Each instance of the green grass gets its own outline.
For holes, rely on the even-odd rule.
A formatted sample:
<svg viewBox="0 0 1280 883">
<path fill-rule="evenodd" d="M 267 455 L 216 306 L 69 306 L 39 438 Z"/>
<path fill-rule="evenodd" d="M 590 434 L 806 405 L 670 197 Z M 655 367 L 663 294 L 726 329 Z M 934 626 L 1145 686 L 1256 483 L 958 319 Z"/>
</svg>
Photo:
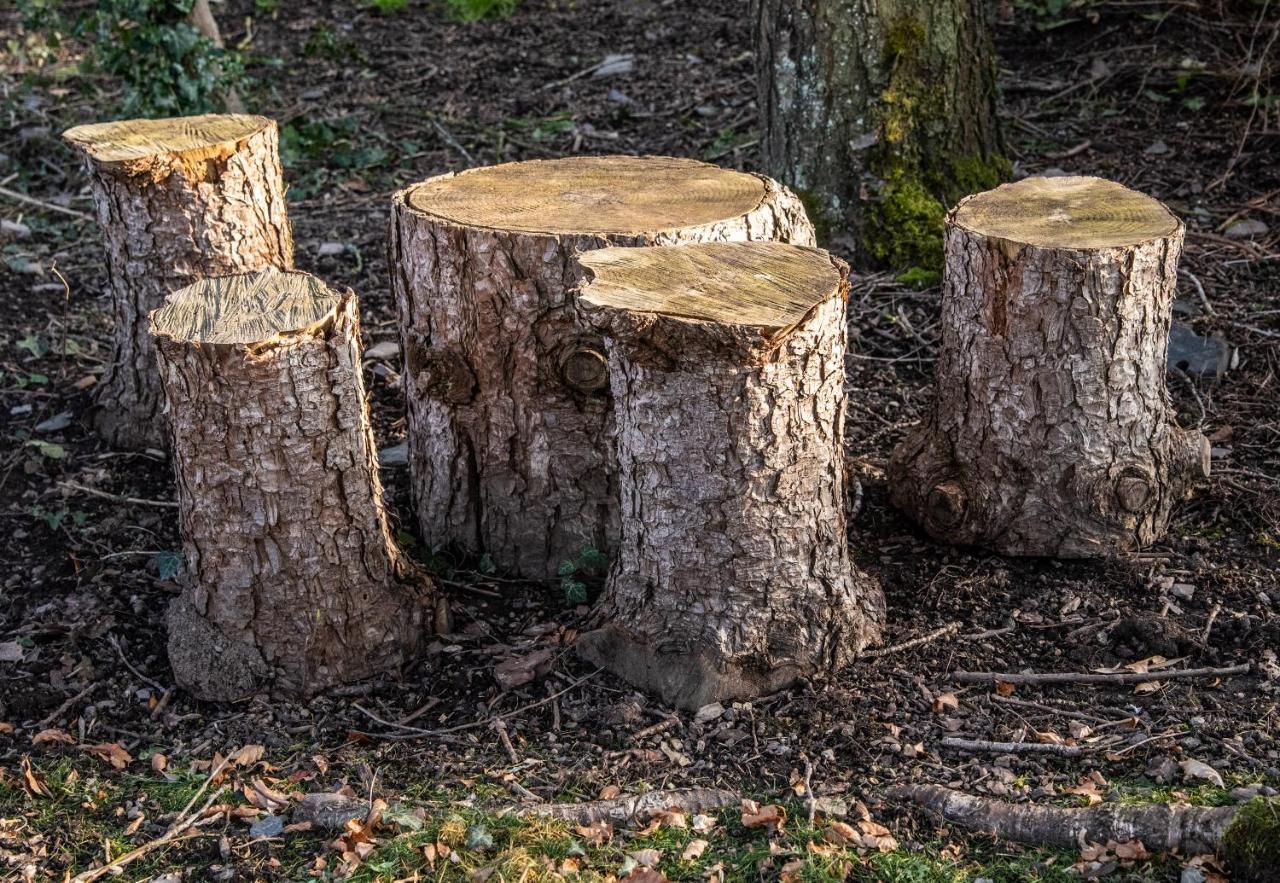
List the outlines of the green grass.
<svg viewBox="0 0 1280 883">
<path fill-rule="evenodd" d="M 445 0 L 445 6 L 450 17 L 460 22 L 473 22 L 486 19 L 507 17 L 514 13 L 519 4 L 519 0 Z"/>
</svg>

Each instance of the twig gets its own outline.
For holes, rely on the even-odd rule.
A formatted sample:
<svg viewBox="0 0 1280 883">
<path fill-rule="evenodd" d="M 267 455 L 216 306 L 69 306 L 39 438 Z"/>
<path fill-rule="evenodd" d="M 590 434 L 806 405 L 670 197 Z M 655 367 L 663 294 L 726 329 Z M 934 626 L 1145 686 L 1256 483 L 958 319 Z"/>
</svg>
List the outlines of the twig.
<svg viewBox="0 0 1280 883">
<path fill-rule="evenodd" d="M 1102 724 L 1116 723 L 1109 719 L 1083 712 L 1061 709 L 1040 703 L 1009 697 L 1005 697 L 992 693 L 989 698 L 999 703 L 1028 708 L 1071 718 L 1089 721 Z"/>
<path fill-rule="evenodd" d="M 458 151 L 467 162 L 473 166 L 476 162 L 474 158 L 442 123 L 438 119 L 433 117 L 432 122 L 433 126 L 446 144 Z"/>
<path fill-rule="evenodd" d="M 58 205 L 54 203 L 44 201 L 4 187 L 0 187 L 0 195 L 46 209 L 68 215 L 86 221 L 94 221 L 93 216 L 83 212 Z"/>
<path fill-rule="evenodd" d="M 50 714 L 35 725 L 37 731 L 44 729 L 61 718 L 71 707 L 94 691 L 98 685 L 95 681 L 87 686 L 78 693 L 68 699 Z"/>
<path fill-rule="evenodd" d="M 57 267 L 56 262 L 50 266 L 51 272 L 56 276 L 63 286 L 64 292 L 61 335 L 61 347 L 59 371 L 59 377 L 65 377 L 65 371 L 67 351 L 69 306 L 71 293 L 69 284 L 65 277 Z"/>
<path fill-rule="evenodd" d="M 812 826 L 816 812 L 816 799 L 813 793 L 812 786 L 812 780 L 813 768 L 812 763 L 807 755 L 802 755 L 804 766 L 804 777 L 803 782 L 805 789 L 805 800 L 808 823 Z"/>
<path fill-rule="evenodd" d="M 679 719 L 675 716 L 671 716 L 659 722 L 644 728 L 638 731 L 631 736 L 631 742 L 639 742 L 651 736 L 662 733 L 674 727 L 679 724 Z"/>
<path fill-rule="evenodd" d="M 496 718 L 493 723 L 493 727 L 497 734 L 500 742 L 507 753 L 513 764 L 520 764 L 520 758 L 510 738 L 505 722 L 500 718 Z"/>
<path fill-rule="evenodd" d="M 141 505 L 165 508 L 178 508 L 179 504 L 175 501 L 151 500 L 114 494 L 74 483 L 65 481 L 58 481 L 57 486 L 76 492 L 125 504 Z"/>
<path fill-rule="evenodd" d="M 897 644 L 876 650 L 869 651 L 862 654 L 862 658 L 876 658 L 899 652 L 929 643 L 954 633 L 960 629 L 960 622 L 953 622 L 949 624 L 934 630 L 922 636 Z"/>
<path fill-rule="evenodd" d="M 519 810 L 520 815 L 534 815 L 573 821 L 586 826 L 602 820 L 619 824 L 666 811 L 678 810 L 691 814 L 711 813 L 738 804 L 741 799 L 737 793 L 721 789 L 693 787 L 679 790 L 657 790 L 638 795 L 627 795 L 617 798 L 574 804 L 545 803 Z"/>
<path fill-rule="evenodd" d="M 999 742 L 983 740 L 971 740 L 954 737 L 947 737 L 941 740 L 942 746 L 964 751 L 992 753 L 1040 753 L 1053 754 L 1068 757 L 1079 757 L 1082 752 L 1080 747 L 1060 744 L 1024 742 Z"/>
<path fill-rule="evenodd" d="M 958 683 L 993 684 L 998 681 L 1007 683 L 1029 685 L 1040 684 L 1113 685 L 1134 684 L 1157 680 L 1161 681 L 1198 678 L 1225 677 L 1247 674 L 1251 669 L 1249 662 L 1243 664 L 1221 668 L 1203 668 L 1172 671 L 1150 672 L 1079 673 L 1073 672 L 1027 673 L 970 672 L 958 671 L 952 673 L 951 678 Z"/>
<path fill-rule="evenodd" d="M 163 694 L 169 689 L 137 669 L 126 656 L 122 648 L 118 639 L 115 635 L 111 635 L 109 639 L 111 644 L 116 650 L 122 661 L 133 674 L 162 694 Z"/>
<path fill-rule="evenodd" d="M 1213 627 L 1222 607 L 1221 602 L 1215 602 L 1208 617 L 1202 638 L 1202 644 L 1207 646 Z"/>
</svg>

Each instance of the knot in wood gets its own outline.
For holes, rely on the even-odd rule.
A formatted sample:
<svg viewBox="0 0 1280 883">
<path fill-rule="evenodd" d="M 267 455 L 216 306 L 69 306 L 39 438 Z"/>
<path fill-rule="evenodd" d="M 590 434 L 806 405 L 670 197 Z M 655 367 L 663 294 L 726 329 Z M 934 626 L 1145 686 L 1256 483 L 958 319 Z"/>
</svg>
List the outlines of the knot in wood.
<svg viewBox="0 0 1280 883">
<path fill-rule="evenodd" d="M 927 501 L 928 516 L 940 530 L 953 530 L 961 524 L 966 513 L 968 502 L 967 494 L 957 481 L 952 480 L 939 483 L 930 491 Z"/>
<path fill-rule="evenodd" d="M 475 387 L 475 377 L 463 357 L 456 353 L 445 350 L 433 349 L 421 342 L 413 342 L 408 351 L 408 367 L 423 393 L 440 401 L 456 405 L 465 404 L 472 399 Z"/>
<path fill-rule="evenodd" d="M 1133 470 L 1124 472 L 1116 481 L 1115 486 L 1116 499 L 1127 512 L 1138 513 L 1144 510 L 1152 495 L 1152 487 L 1151 482 L 1145 475 Z"/>
<path fill-rule="evenodd" d="M 565 383 L 572 388 L 584 393 L 595 392 L 608 386 L 608 365 L 606 356 L 596 348 L 585 346 L 576 346 L 565 353 L 560 362 L 560 372 Z"/>
</svg>

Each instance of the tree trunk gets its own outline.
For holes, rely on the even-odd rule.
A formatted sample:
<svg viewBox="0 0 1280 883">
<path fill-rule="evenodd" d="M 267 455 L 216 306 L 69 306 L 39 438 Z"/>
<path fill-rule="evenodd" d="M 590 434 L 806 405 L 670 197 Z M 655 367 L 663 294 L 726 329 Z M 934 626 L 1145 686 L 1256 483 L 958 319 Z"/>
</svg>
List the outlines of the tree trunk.
<svg viewBox="0 0 1280 883">
<path fill-rule="evenodd" d="M 180 508 L 179 521 L 188 567 L 186 586 L 169 610 L 169 656 L 178 682 L 200 698 L 225 702 L 258 691 L 302 697 L 395 668 L 413 656 L 434 598 L 433 587 L 395 547 L 385 513 L 362 380 L 357 302 L 353 293 L 338 294 L 310 275 L 267 270 L 262 273 L 209 279 L 176 292 L 152 318 L 167 411 Z"/>
<path fill-rule="evenodd" d="M 982 545 L 1006 555 L 1098 557 L 1148 544 L 1164 534 L 1174 505 L 1209 474 L 1209 445 L 1201 434 L 1176 427 L 1165 382 L 1166 351 L 1183 225 L 1158 201 L 1096 177 L 1031 178 L 963 201 L 949 217 L 940 356 L 936 370 L 936 403 L 924 424 L 893 452 L 889 472 L 892 500 L 936 538 L 950 543 Z"/>
<path fill-rule="evenodd" d="M 852 231 L 861 256 L 897 267 L 917 265 L 939 270 L 944 209 L 969 193 L 995 186 L 1007 173 L 996 117 L 996 59 L 987 21 L 987 0 L 938 0 L 927 4 L 910 0 L 753 0 L 763 159 L 765 171 L 799 192 L 818 228 Z"/>
<path fill-rule="evenodd" d="M 582 256 L 581 263 L 594 278 L 581 290 L 580 305 L 605 336 L 615 409 L 622 515 L 620 548 L 590 630 L 578 639 L 579 654 L 677 706 L 696 708 L 712 701 L 750 697 L 784 688 L 806 676 L 833 672 L 878 636 L 885 611 L 880 586 L 850 563 L 843 505 L 846 477 L 843 456 L 846 267 L 822 251 L 772 243 L 722 243 L 654 249 L 607 249 Z"/>
<path fill-rule="evenodd" d="M 160 120 L 134 120 L 75 127 L 64 134 L 65 139 L 84 151 L 107 252 L 107 267 L 114 307 L 114 352 L 96 392 L 93 422 L 100 435 L 116 448 L 162 447 L 165 436 L 159 413 L 160 397 L 153 345 L 147 326 L 148 313 L 160 307 L 168 293 L 205 277 L 252 271 L 271 266 L 289 270 L 293 264 L 293 243 L 285 203 L 275 122 L 258 116 L 210 115 Z"/>
<path fill-rule="evenodd" d="M 611 550 L 617 535 L 616 469 L 609 435 L 612 417 L 600 337 L 579 320 L 572 291 L 580 276 L 573 257 L 581 251 L 611 245 L 639 246 L 690 241 L 770 239 L 812 244 L 812 229 L 795 197 L 769 180 L 682 159 L 605 157 L 515 163 L 434 178 L 395 195 L 391 261 L 407 366 L 404 376 L 414 497 L 422 536 L 429 546 L 488 556 L 500 569 L 533 578 L 554 577 L 561 562 L 578 557 L 584 549 Z"/>
</svg>

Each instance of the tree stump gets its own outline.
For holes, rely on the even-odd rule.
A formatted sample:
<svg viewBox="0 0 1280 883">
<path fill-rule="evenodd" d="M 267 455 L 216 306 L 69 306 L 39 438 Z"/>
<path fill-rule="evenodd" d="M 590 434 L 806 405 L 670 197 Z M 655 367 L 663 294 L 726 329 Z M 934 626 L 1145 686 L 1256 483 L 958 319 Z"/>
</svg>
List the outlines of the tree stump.
<svg viewBox="0 0 1280 883">
<path fill-rule="evenodd" d="M 107 254 L 107 267 L 114 307 L 113 354 L 96 392 L 93 422 L 100 435 L 113 446 L 132 449 L 163 446 L 165 434 L 159 417 L 160 397 L 153 345 L 147 327 L 148 313 L 160 307 L 169 293 L 204 277 L 254 271 L 270 266 L 288 270 L 293 264 L 293 243 L 286 209 L 275 122 L 256 115 L 206 115 L 161 120 L 132 120 L 80 126 L 68 130 L 63 138 L 84 152 Z"/>
<path fill-rule="evenodd" d="M 984 546 L 1002 554 L 1071 557 L 1099 556 L 1148 544 L 1165 532 L 1173 506 L 1209 474 L 1209 443 L 1200 433 L 1176 427 L 1165 382 L 1165 360 L 1183 226 L 1160 202 L 1116 184 L 1090 177 L 1030 178 L 963 200 L 949 215 L 941 350 L 936 369 L 936 403 L 926 422 L 895 450 L 888 470 L 892 500 L 936 538 L 949 543 Z"/>
<path fill-rule="evenodd" d="M 614 396 L 622 523 L 621 543 L 590 629 L 578 639 L 578 654 L 677 706 L 696 708 L 713 701 L 754 696 L 786 687 L 804 676 L 835 671 L 879 635 L 885 608 L 880 586 L 851 563 L 846 541 L 844 457 L 845 265 L 822 251 L 776 243 L 715 243 L 647 249 L 609 248 L 584 255 L 580 261 L 593 278 L 581 291 L 580 306 L 608 341 L 608 371 Z"/>
<path fill-rule="evenodd" d="M 812 245 L 814 233 L 797 198 L 768 179 L 682 159 L 614 156 L 513 163 L 434 178 L 395 195 L 391 260 L 406 362 L 409 456 L 419 525 L 426 544 L 471 555 L 486 553 L 500 570 L 535 578 L 554 577 L 560 564 L 590 547 L 607 553 L 617 537 L 616 472 L 609 435 L 611 409 L 600 336 L 580 321 L 571 291 L 579 280 L 575 254 L 608 245 L 639 246 L 713 240 L 775 239 Z"/>
<path fill-rule="evenodd" d="M 362 378 L 358 309 L 355 294 L 334 292 L 312 276 L 269 269 L 259 273 L 206 279 L 174 293 L 152 316 L 179 498 L 179 522 L 188 568 L 184 591 L 169 610 L 169 655 L 178 683 L 203 699 L 227 701 L 258 691 L 302 697 L 395 668 L 414 654 L 435 594 L 431 585 L 395 547 L 384 508 Z"/>
</svg>

